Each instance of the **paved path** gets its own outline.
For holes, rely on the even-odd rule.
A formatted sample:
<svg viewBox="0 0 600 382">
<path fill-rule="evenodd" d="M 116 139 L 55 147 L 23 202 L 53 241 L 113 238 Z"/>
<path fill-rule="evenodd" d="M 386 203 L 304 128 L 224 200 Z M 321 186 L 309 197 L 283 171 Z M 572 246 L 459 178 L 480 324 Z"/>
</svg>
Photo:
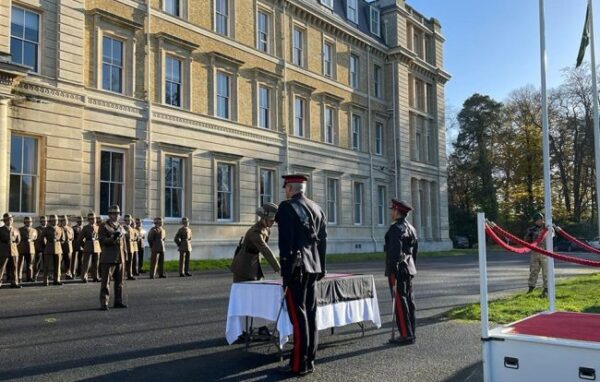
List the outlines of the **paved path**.
<svg viewBox="0 0 600 382">
<path fill-rule="evenodd" d="M 273 348 L 263 345 L 256 346 L 246 353 L 240 345 L 228 346 L 224 339 L 224 332 L 228 295 L 231 279 L 227 272 L 196 273 L 193 278 L 180 278 L 172 275 L 167 279 L 150 280 L 145 277 L 127 284 L 129 310 L 97 311 L 99 284 L 68 284 L 62 287 L 27 287 L 17 291 L 3 287 L 0 294 L 0 380 L 41 381 L 187 381 L 265 381 L 282 379 L 277 371 L 278 359 Z M 391 301 L 379 262 L 330 265 L 331 272 L 357 272 L 375 275 L 384 326 L 381 330 L 369 329 L 363 339 L 357 326 L 342 328 L 333 335 L 322 333 L 316 373 L 304 379 L 308 381 L 481 381 L 479 325 L 444 321 L 442 313 L 453 307 L 478 300 L 479 282 L 476 255 L 458 257 L 425 258 L 419 259 L 419 272 L 415 284 L 418 310 L 418 342 L 415 346 L 397 347 L 387 345 L 391 325 Z M 490 257 L 490 290 L 496 296 L 526 289 L 527 259 L 518 256 L 493 253 Z M 560 277 L 586 272 L 585 268 L 560 266 L 556 271 Z"/>
</svg>

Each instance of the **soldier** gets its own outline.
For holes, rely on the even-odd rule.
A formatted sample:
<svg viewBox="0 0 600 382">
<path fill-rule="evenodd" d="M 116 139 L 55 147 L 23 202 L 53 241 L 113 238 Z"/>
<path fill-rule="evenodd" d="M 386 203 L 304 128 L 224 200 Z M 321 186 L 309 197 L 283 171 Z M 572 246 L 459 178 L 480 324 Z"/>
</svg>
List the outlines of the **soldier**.
<svg viewBox="0 0 600 382">
<path fill-rule="evenodd" d="M 81 276 L 82 263 L 82 259 L 83 255 L 82 249 L 79 244 L 80 242 L 80 236 L 82 228 L 83 221 L 81 216 L 75 216 L 76 224 L 72 228 L 74 234 L 73 237 L 73 259 L 71 269 L 71 273 L 77 276 Z"/>
<path fill-rule="evenodd" d="M 541 295 L 544 298 L 547 294 L 547 257 L 536 252 L 532 251 L 530 257 L 530 270 L 528 282 L 529 289 L 527 293 L 533 292 L 536 286 L 540 270 L 542 271 L 543 285 L 543 291 Z M 537 240 L 544 228 L 544 215 L 538 211 L 533 217 L 534 225 L 528 228 L 525 237 L 525 241 L 531 243 Z M 542 248 L 545 248 L 545 244 L 541 243 L 538 245 Z"/>
<path fill-rule="evenodd" d="M 36 240 L 35 246 L 36 252 L 34 262 L 34 273 L 33 278 L 36 282 L 42 268 L 43 260 L 43 247 L 39 245 L 39 240 Z M 36 227 L 37 234 L 37 238 L 41 237 L 43 231 L 47 226 L 47 220 L 46 216 L 39 216 L 39 226 Z"/>
<path fill-rule="evenodd" d="M 294 347 L 290 361 L 290 367 L 284 370 L 299 375 L 305 375 L 314 371 L 314 362 L 318 345 L 318 331 L 316 325 L 316 312 L 317 308 L 316 291 L 316 282 L 325 276 L 326 239 L 327 235 L 325 214 L 319 206 L 304 195 L 308 178 L 303 175 L 285 175 L 284 187 L 287 200 L 280 203 L 276 218 L 278 224 L 281 273 L 285 290 L 288 313 L 294 328 Z"/>
<path fill-rule="evenodd" d="M 135 227 L 137 231 L 137 236 L 138 240 L 137 242 L 138 258 L 137 265 L 138 267 L 133 275 L 138 276 L 142 273 L 146 273 L 143 269 L 144 247 L 144 242 L 146 238 L 146 232 L 142 225 L 140 218 L 135 218 Z"/>
<path fill-rule="evenodd" d="M 274 223 L 276 214 L 278 209 L 277 205 L 273 203 L 265 203 L 262 207 L 258 208 L 256 212 L 261 219 L 251 227 L 246 233 L 242 244 L 242 248 L 234 258 L 231 265 L 231 270 L 233 273 L 233 282 L 239 282 L 257 280 L 265 278 L 260 264 L 259 254 L 262 254 L 269 263 L 275 272 L 279 273 L 281 269 L 279 262 L 267 244 L 270 236 L 270 230 Z"/>
<path fill-rule="evenodd" d="M 174 239 L 175 243 L 177 246 L 180 254 L 179 261 L 179 271 L 180 277 L 192 276 L 189 270 L 189 266 L 192 248 L 191 244 L 192 240 L 192 232 L 189 226 L 189 220 L 186 216 L 181 219 L 182 226 L 177 232 Z"/>
<path fill-rule="evenodd" d="M 3 216 L 3 221 L 4 225 L 0 228 L 0 286 L 1 286 L 4 273 L 9 262 L 12 266 L 10 272 L 10 276 L 11 288 L 20 288 L 18 272 L 18 245 L 20 242 L 20 238 L 19 231 L 13 227 L 13 216 L 7 212 Z"/>
<path fill-rule="evenodd" d="M 101 281 L 100 300 L 101 310 L 109 310 L 108 305 L 110 297 L 110 281 L 114 275 L 114 308 L 128 308 L 123 302 L 122 292 L 124 283 L 123 278 L 126 251 L 125 234 L 123 228 L 119 222 L 120 209 L 119 206 L 114 205 L 109 208 L 108 214 L 109 218 L 105 223 L 101 225 L 98 231 L 98 235 L 101 248 L 100 263 Z"/>
<path fill-rule="evenodd" d="M 74 233 L 73 228 L 69 226 L 68 217 L 65 215 L 61 215 L 59 218 L 59 226 L 63 229 L 64 233 L 64 238 L 62 244 L 63 265 L 64 265 L 65 278 L 68 280 L 73 280 L 73 274 L 72 269 L 74 264 L 73 253 L 73 245 Z"/>
<path fill-rule="evenodd" d="M 158 217 L 154 219 L 154 227 L 148 232 L 148 241 L 151 252 L 151 261 L 150 278 L 154 279 L 156 275 L 158 266 L 159 278 L 166 278 L 164 270 L 164 257 L 166 232 L 162 225 L 162 218 Z"/>
<path fill-rule="evenodd" d="M 391 338 L 389 343 L 406 344 L 413 344 L 415 340 L 415 306 L 412 285 L 412 280 L 417 271 L 415 266 L 418 249 L 418 243 L 415 229 L 406 219 L 412 208 L 408 203 L 392 199 L 391 207 L 391 217 L 392 223 L 385 236 L 385 242 L 386 264 L 385 275 L 388 279 L 394 302 L 394 317 L 400 334 L 400 338 Z"/>
<path fill-rule="evenodd" d="M 92 212 L 87 215 L 88 224 L 82 228 L 79 237 L 79 242 L 78 246 L 82 249 L 83 257 L 81 269 L 81 279 L 84 283 L 88 283 L 88 273 L 90 270 L 90 261 L 91 263 L 91 270 L 94 283 L 100 281 L 99 272 L 99 268 L 100 244 L 98 240 L 98 232 L 99 228 L 96 222 L 96 215 Z"/>
<path fill-rule="evenodd" d="M 137 232 L 133 226 L 134 222 L 130 214 L 126 214 L 124 217 L 124 223 L 123 228 L 125 232 L 126 250 L 126 268 L 127 280 L 135 280 L 135 277 L 133 277 L 133 270 L 137 268 Z"/>
<path fill-rule="evenodd" d="M 31 217 L 27 216 L 24 219 L 24 226 L 19 229 L 21 240 L 18 247 L 19 254 L 18 267 L 18 273 L 20 283 L 22 279 L 23 265 L 26 264 L 26 282 L 33 282 L 34 268 L 34 259 L 36 252 L 35 244 L 38 235 L 36 229 L 31 227 L 32 221 Z"/>
<path fill-rule="evenodd" d="M 50 215 L 48 220 L 49 225 L 45 227 L 38 239 L 38 244 L 43 250 L 43 267 L 44 271 L 43 280 L 43 285 L 48 286 L 48 275 L 52 261 L 53 265 L 53 285 L 62 285 L 61 278 L 62 243 L 64 240 L 64 232 L 62 228 L 57 225 L 57 215 Z"/>
</svg>

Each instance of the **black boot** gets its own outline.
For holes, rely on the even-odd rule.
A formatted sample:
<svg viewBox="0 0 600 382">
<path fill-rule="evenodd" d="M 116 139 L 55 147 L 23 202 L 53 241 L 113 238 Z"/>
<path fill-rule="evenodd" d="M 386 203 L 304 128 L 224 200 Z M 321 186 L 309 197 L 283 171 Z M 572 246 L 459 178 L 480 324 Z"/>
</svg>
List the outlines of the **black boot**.
<svg viewBox="0 0 600 382">
<path fill-rule="evenodd" d="M 533 292 L 535 289 L 535 287 L 529 287 L 527 294 L 528 292 L 528 294 Z"/>
</svg>

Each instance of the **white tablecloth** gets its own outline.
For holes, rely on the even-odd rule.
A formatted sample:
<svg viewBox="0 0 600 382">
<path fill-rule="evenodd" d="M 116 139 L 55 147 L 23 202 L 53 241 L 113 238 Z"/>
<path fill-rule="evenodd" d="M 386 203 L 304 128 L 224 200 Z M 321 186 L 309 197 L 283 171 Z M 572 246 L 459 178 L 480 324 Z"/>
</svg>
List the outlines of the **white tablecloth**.
<svg viewBox="0 0 600 382">
<path fill-rule="evenodd" d="M 229 344 L 235 342 L 245 329 L 246 317 L 258 317 L 275 323 L 282 302 L 283 294 L 283 289 L 279 281 L 255 281 L 251 282 L 235 283 L 231 287 L 226 327 L 226 338 Z M 344 326 L 349 324 L 370 321 L 378 328 L 382 327 L 376 290 L 373 277 L 371 276 L 374 297 L 337 303 L 318 307 L 316 320 L 318 330 Z M 277 326 L 281 348 L 288 341 L 288 337 L 294 332 L 287 311 L 287 307 L 284 301 Z"/>
</svg>

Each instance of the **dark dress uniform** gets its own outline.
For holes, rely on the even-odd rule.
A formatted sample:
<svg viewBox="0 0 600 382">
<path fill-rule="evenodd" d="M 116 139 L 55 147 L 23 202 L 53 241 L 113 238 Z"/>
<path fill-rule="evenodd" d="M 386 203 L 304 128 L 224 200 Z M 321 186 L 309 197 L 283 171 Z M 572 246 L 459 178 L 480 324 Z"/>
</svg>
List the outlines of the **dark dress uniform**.
<svg viewBox="0 0 600 382">
<path fill-rule="evenodd" d="M 230 268 L 233 274 L 233 282 L 239 282 L 257 280 L 264 278 L 264 276 L 260 262 L 260 254 L 262 254 L 269 263 L 275 272 L 280 272 L 280 265 L 275 256 L 267 244 L 270 236 L 270 228 L 266 227 L 259 221 L 250 228 L 246 233 L 244 237 L 242 247 L 240 251 L 234 258 Z"/>
<path fill-rule="evenodd" d="M 73 234 L 73 254 L 72 265 L 71 270 L 73 274 L 77 276 L 81 276 L 83 260 L 83 254 L 82 249 L 80 245 L 80 237 L 83 226 L 82 225 L 81 217 L 78 217 L 76 223 L 72 228 Z"/>
<path fill-rule="evenodd" d="M 303 195 L 303 193 L 298 193 L 289 200 L 283 201 L 279 206 L 276 218 L 278 224 L 281 273 L 286 291 L 286 299 L 288 314 L 293 325 L 294 339 L 294 347 L 290 360 L 291 371 L 296 374 L 305 374 L 314 370 L 314 362 L 318 345 L 318 330 L 316 326 L 316 312 L 317 308 L 316 289 L 316 282 L 325 276 L 326 239 L 327 235 L 325 214 L 317 204 Z M 300 176 L 284 176 L 285 182 L 284 188 L 288 183 L 301 183 L 306 182 L 306 177 Z M 296 211 L 294 205 L 306 214 L 303 222 Z M 305 224 L 308 219 L 309 225 Z"/>
<path fill-rule="evenodd" d="M 20 280 L 22 279 L 23 267 L 25 264 L 26 276 L 26 281 L 29 282 L 33 281 L 35 255 L 36 251 L 35 242 L 37 239 L 37 230 L 29 226 L 24 226 L 19 229 L 21 240 L 18 246 L 19 255 L 18 268 L 18 275 Z"/>
<path fill-rule="evenodd" d="M 166 278 L 164 270 L 164 257 L 166 232 L 163 227 L 154 226 L 150 230 L 148 234 L 148 242 L 151 252 L 151 259 L 150 278 L 155 278 L 158 268 L 158 273 L 160 278 Z"/>
<path fill-rule="evenodd" d="M 7 266 L 10 262 L 12 266 L 10 270 L 10 277 L 11 287 L 19 288 L 18 265 L 18 246 L 20 239 L 19 230 L 18 230 L 12 226 L 6 225 L 6 221 L 4 226 L 0 227 L 0 286 Z"/>
<path fill-rule="evenodd" d="M 126 307 L 123 303 L 123 285 L 124 267 L 126 255 L 126 245 L 124 232 L 119 222 L 114 222 L 109 219 L 101 225 L 98 231 L 98 238 L 101 246 L 100 265 L 101 280 L 100 303 L 102 309 L 108 309 L 108 305 L 110 297 L 110 282 L 112 277 L 114 277 L 114 307 Z"/>
<path fill-rule="evenodd" d="M 99 227 L 94 222 L 83 227 L 80 234 L 79 246 L 82 248 L 83 256 L 81 271 L 81 277 L 82 281 L 87 282 L 88 274 L 90 267 L 94 283 L 100 281 L 99 268 L 99 257 L 101 250 L 98 233 Z"/>
<path fill-rule="evenodd" d="M 412 284 L 412 280 L 416 274 L 416 268 L 415 264 L 418 250 L 418 244 L 416 232 L 413 226 L 407 221 L 405 216 L 402 216 L 391 225 L 385 236 L 385 245 L 384 249 L 386 256 L 386 266 L 385 275 L 388 279 L 391 292 L 394 296 L 394 309 L 396 324 L 398 328 L 400 335 L 398 342 L 414 342 L 416 325 L 415 306 Z M 393 201 L 392 204 L 401 203 L 404 207 L 395 206 L 398 208 L 405 208 L 405 214 L 413 208 L 402 202 Z"/>
<path fill-rule="evenodd" d="M 180 254 L 179 261 L 179 272 L 180 276 L 191 276 L 189 269 L 190 260 L 192 248 L 192 232 L 190 228 L 183 225 L 177 232 L 174 238 L 174 241 L 178 248 Z"/>
</svg>

